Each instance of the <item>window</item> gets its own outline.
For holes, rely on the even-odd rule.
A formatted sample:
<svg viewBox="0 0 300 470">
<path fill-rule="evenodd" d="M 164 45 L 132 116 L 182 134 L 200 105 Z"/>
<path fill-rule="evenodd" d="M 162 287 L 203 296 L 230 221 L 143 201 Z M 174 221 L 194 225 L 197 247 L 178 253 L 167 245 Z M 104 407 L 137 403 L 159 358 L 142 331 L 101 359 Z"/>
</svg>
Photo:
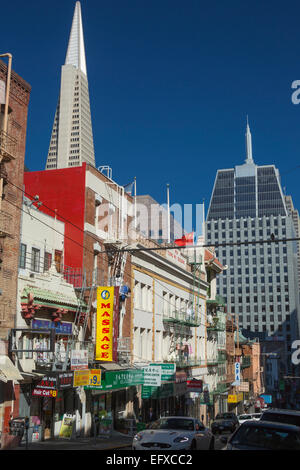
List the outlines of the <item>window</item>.
<svg viewBox="0 0 300 470">
<path fill-rule="evenodd" d="M 21 243 L 20 247 L 20 251 L 19 266 L 21 269 L 25 269 L 26 267 L 26 255 L 27 247 L 26 245 Z"/>
<path fill-rule="evenodd" d="M 45 252 L 44 257 L 44 272 L 49 270 L 51 266 L 52 258 L 52 254 L 47 252 Z"/>
<path fill-rule="evenodd" d="M 40 268 L 40 250 L 35 248 L 32 248 L 31 257 L 31 270 L 35 272 L 39 272 Z"/>
</svg>

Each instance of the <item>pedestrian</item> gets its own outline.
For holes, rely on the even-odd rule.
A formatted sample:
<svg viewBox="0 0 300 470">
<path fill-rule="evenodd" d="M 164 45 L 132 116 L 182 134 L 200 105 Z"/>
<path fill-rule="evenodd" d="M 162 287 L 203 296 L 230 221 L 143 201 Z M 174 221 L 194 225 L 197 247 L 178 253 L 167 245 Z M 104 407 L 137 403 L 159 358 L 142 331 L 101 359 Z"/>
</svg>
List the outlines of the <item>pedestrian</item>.
<svg viewBox="0 0 300 470">
<path fill-rule="evenodd" d="M 148 422 L 152 422 L 156 420 L 155 413 L 154 415 L 153 408 L 150 408 L 149 411 L 148 418 Z"/>
</svg>

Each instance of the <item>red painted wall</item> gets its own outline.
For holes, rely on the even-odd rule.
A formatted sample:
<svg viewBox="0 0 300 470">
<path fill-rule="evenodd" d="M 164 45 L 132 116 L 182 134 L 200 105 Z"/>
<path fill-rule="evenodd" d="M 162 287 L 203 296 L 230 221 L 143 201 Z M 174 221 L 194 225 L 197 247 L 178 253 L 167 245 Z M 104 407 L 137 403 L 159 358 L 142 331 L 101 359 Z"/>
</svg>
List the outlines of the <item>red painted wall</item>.
<svg viewBox="0 0 300 470">
<path fill-rule="evenodd" d="M 63 221 L 65 225 L 64 260 L 64 265 L 72 267 L 82 267 L 83 259 L 83 238 L 85 206 L 85 184 L 86 164 L 79 167 L 31 172 L 24 172 L 25 195 L 28 197 L 38 195 L 40 200 L 43 204 L 39 209 L 53 217 L 55 208 L 57 212 L 57 219 Z"/>
</svg>

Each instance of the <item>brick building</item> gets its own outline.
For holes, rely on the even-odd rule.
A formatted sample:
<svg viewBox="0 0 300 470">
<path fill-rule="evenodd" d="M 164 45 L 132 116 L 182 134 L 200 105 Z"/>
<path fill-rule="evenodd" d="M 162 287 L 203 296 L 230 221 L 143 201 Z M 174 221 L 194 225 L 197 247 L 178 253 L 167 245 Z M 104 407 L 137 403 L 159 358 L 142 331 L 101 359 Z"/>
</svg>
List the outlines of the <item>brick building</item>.
<svg viewBox="0 0 300 470">
<path fill-rule="evenodd" d="M 0 222 L 0 255 L 2 260 L 0 274 L 0 287 L 1 291 L 0 300 L 0 339 L 6 339 L 8 330 L 13 327 L 16 308 L 17 281 L 20 235 L 20 228 L 22 197 L 23 178 L 26 137 L 28 107 L 31 88 L 19 75 L 12 71 L 11 78 L 9 102 L 9 113 L 7 134 L 6 136 L 1 128 L 1 155 L 5 154 L 5 158 L 2 160 L 1 169 L 1 176 L 4 176 L 4 198 L 1 203 Z M 6 83 L 7 67 L 5 63 L 0 60 L 0 81 Z M 4 110 L 4 105 L 1 105 L 1 116 L 3 116 Z"/>
<path fill-rule="evenodd" d="M 8 355 L 8 337 L 10 330 L 14 325 L 17 306 L 17 283 L 19 254 L 22 195 L 24 164 L 28 108 L 31 86 L 12 70 L 11 74 L 8 107 L 8 114 L 7 129 L 4 121 L 6 97 L 4 91 L 8 90 L 7 86 L 8 66 L 0 60 L 0 87 L 2 91 L 0 103 L 0 173 L 1 183 L 0 216 L 0 358 L 1 362 L 0 369 L 0 431 L 7 428 L 10 415 L 14 407 L 13 398 L 13 384 L 12 379 L 19 377 L 17 371 Z"/>
</svg>

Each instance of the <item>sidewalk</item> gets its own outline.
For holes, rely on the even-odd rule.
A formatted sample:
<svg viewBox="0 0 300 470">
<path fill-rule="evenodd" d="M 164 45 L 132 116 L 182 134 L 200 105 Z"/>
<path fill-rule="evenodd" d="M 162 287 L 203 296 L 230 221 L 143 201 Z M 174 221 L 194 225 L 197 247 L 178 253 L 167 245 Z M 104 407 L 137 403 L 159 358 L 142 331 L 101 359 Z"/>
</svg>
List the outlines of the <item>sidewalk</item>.
<svg viewBox="0 0 300 470">
<path fill-rule="evenodd" d="M 29 442 L 27 449 L 25 441 L 23 440 L 20 446 L 10 450 L 37 450 L 39 451 L 48 450 L 102 450 L 106 451 L 115 450 L 121 450 L 127 448 L 127 450 L 131 450 L 132 441 L 132 437 L 120 433 L 114 432 L 109 438 L 93 437 L 85 437 L 73 439 L 51 439 L 41 442 Z"/>
</svg>

